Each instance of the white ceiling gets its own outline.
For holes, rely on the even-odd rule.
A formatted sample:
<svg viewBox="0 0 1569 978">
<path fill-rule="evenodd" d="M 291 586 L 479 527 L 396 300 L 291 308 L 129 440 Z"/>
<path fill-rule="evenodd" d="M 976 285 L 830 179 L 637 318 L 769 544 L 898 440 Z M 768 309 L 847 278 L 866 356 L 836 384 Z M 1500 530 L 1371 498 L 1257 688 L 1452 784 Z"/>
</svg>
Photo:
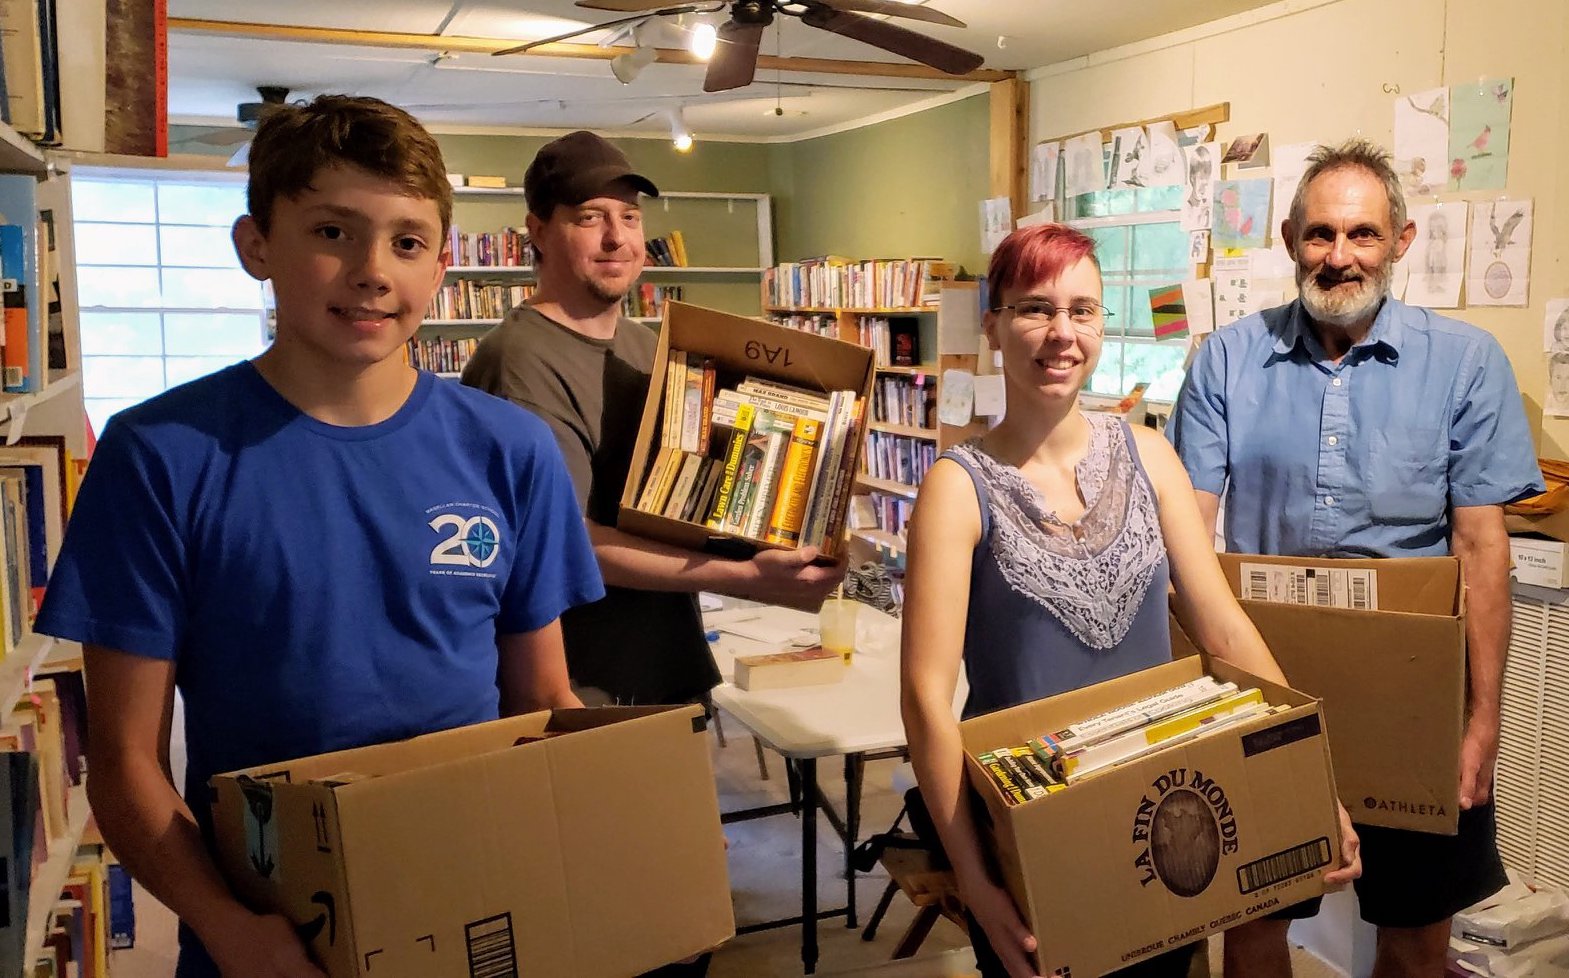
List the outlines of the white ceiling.
<svg viewBox="0 0 1569 978">
<path fill-rule="evenodd" d="M 431 127 L 592 128 L 611 131 L 669 131 L 667 118 L 643 118 L 678 105 L 698 136 L 792 137 L 905 107 L 969 84 L 958 80 L 918 80 L 760 71 L 752 87 L 716 96 L 701 93 L 703 66 L 651 64 L 630 86 L 617 83 L 604 60 L 461 54 L 439 60 L 427 51 L 234 38 L 171 32 L 169 47 L 169 110 L 172 122 L 233 126 L 236 103 L 256 100 L 257 84 L 286 85 L 296 98 L 329 91 L 373 95 L 407 107 Z M 967 22 L 964 30 L 907 22 L 908 26 L 985 55 L 987 68 L 1021 70 L 1051 64 L 1265 5 L 1266 0 L 928 0 L 926 4 Z M 359 30 L 536 40 L 620 16 L 579 8 L 567 0 L 287 0 L 169 0 L 169 16 Z M 849 60 L 899 61 L 893 54 L 781 17 L 764 42 L 764 54 Z M 685 46 L 671 18 L 654 42 L 663 47 Z M 775 80 L 813 84 L 812 88 L 775 86 Z M 590 44 L 600 39 L 601 32 L 579 39 Z M 853 90 L 827 86 L 876 86 Z"/>
</svg>

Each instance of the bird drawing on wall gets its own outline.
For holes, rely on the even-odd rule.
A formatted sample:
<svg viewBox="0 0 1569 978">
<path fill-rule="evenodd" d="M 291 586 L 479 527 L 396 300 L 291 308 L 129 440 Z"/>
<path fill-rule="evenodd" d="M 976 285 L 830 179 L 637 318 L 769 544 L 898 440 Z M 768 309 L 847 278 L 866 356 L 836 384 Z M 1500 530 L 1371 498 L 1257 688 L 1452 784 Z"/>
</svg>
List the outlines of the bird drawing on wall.
<svg viewBox="0 0 1569 978">
<path fill-rule="evenodd" d="M 1493 256 L 1500 256 L 1505 249 L 1513 244 L 1513 238 L 1516 230 L 1522 222 L 1525 216 L 1524 209 L 1517 209 L 1506 218 L 1501 229 L 1496 220 L 1497 209 L 1496 205 L 1489 211 L 1489 224 L 1493 237 Z"/>
<path fill-rule="evenodd" d="M 1483 129 L 1475 139 L 1469 144 L 1474 148 L 1473 158 L 1477 158 L 1488 155 L 1487 147 L 1490 140 L 1492 130 L 1490 125 L 1484 125 Z"/>
<path fill-rule="evenodd" d="M 1447 114 L 1448 106 L 1447 91 L 1440 91 L 1435 95 L 1430 104 L 1425 106 L 1418 103 L 1415 96 L 1407 96 L 1407 102 L 1413 110 L 1419 113 L 1433 116 L 1447 124 Z"/>
</svg>

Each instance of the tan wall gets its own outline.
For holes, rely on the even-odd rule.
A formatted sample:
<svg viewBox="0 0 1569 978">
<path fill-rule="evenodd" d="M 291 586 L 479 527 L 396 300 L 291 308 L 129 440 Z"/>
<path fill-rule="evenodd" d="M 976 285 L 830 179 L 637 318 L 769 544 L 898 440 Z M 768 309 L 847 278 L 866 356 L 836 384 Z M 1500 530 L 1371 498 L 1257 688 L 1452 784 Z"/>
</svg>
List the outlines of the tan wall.
<svg viewBox="0 0 1569 978">
<path fill-rule="evenodd" d="M 1569 295 L 1569 87 L 1569 0 L 1289 0 L 1248 14 L 1031 73 L 1031 141 L 1228 101 L 1232 120 L 1218 129 L 1222 138 L 1263 130 L 1276 144 L 1337 140 L 1358 134 L 1392 146 L 1394 85 L 1407 93 L 1494 76 L 1515 77 L 1507 194 L 1536 200 L 1529 308 L 1482 308 L 1445 312 L 1494 332 L 1512 361 L 1533 425 L 1540 425 L 1542 455 L 1569 457 L 1569 419 L 1541 419 L 1547 372 L 1541 337 L 1547 299 Z M 1489 199 L 1500 195 L 1496 192 L 1444 195 L 1446 199 Z"/>
</svg>

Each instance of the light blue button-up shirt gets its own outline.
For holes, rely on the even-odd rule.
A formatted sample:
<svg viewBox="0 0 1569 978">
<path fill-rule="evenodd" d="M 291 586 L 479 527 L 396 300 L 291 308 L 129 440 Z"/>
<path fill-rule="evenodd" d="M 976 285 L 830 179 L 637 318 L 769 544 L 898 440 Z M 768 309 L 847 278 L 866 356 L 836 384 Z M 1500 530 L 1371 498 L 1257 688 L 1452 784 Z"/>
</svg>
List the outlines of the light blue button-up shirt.
<svg viewBox="0 0 1569 978">
<path fill-rule="evenodd" d="M 1209 336 L 1198 349 L 1167 430 L 1196 488 L 1225 497 L 1224 537 L 1232 552 L 1297 555 L 1430 556 L 1450 553 L 1450 508 L 1507 503 L 1544 490 L 1514 374 L 1497 340 L 1476 327 L 1389 299 L 1383 305 L 1368 336 L 1336 363 L 1329 358 L 1311 330 L 1298 301 L 1248 317 Z"/>
</svg>

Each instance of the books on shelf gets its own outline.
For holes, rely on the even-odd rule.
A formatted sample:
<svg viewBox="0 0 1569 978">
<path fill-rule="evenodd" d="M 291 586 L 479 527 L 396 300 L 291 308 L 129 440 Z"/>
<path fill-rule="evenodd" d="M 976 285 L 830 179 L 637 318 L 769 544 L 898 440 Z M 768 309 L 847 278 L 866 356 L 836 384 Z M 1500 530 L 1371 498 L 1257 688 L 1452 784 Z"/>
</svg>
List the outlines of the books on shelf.
<svg viewBox="0 0 1569 978">
<path fill-rule="evenodd" d="M 864 464 L 866 474 L 873 478 L 913 486 L 919 483 L 928 468 L 935 463 L 938 454 L 936 443 L 930 440 L 872 430 L 868 435 Z"/>
<path fill-rule="evenodd" d="M 769 317 L 774 324 L 821 336 L 838 339 L 839 331 L 837 317 L 830 313 L 787 314 L 775 313 Z"/>
<path fill-rule="evenodd" d="M 532 268 L 532 252 L 526 230 L 514 227 L 506 227 L 494 232 L 466 233 L 456 226 L 451 226 L 448 236 L 451 266 L 526 268 Z"/>
<path fill-rule="evenodd" d="M 918 376 L 880 375 L 873 389 L 873 419 L 878 422 L 916 428 L 935 429 L 936 397 L 936 373 Z"/>
<path fill-rule="evenodd" d="M 864 400 L 851 391 L 813 391 L 748 374 L 731 386 L 721 386 L 714 358 L 671 349 L 666 365 L 658 447 L 635 502 L 638 510 L 781 546 L 822 545 L 835 513 L 847 503 L 849 445 L 857 430 Z"/>
<path fill-rule="evenodd" d="M 782 307 L 882 309 L 915 307 L 925 304 L 928 297 L 926 259 L 880 259 L 857 261 L 835 256 L 824 256 L 803 261 L 782 263 L 764 273 L 764 291 L 769 305 Z"/>
<path fill-rule="evenodd" d="M 536 291 L 533 284 L 511 284 L 487 283 L 466 279 L 461 279 L 442 286 L 434 297 L 427 318 L 444 320 L 461 319 L 501 319 L 512 309 L 522 305 Z"/>
<path fill-rule="evenodd" d="M 683 297 L 683 286 L 664 286 L 647 283 L 641 283 L 623 299 L 623 315 L 632 318 L 660 318 L 663 314 L 666 301 L 681 301 Z"/>
<path fill-rule="evenodd" d="M 683 236 L 679 230 L 674 230 L 666 235 L 648 238 L 645 243 L 646 251 L 645 264 L 664 267 L 688 267 L 689 263 Z"/>
<path fill-rule="evenodd" d="M 1025 744 L 1004 746 L 975 756 L 978 763 L 988 774 L 1011 806 L 1072 786 L 1084 777 L 1214 732 L 1234 724 L 1275 711 L 1258 688 L 1239 689 L 1236 683 L 1219 681 L 1208 675 L 1030 739 Z"/>
<path fill-rule="evenodd" d="M 422 338 L 417 336 L 408 341 L 405 348 L 405 361 L 417 369 L 440 373 L 457 373 L 463 370 L 476 349 L 479 341 L 478 337 L 451 338 L 445 337 Z"/>
<path fill-rule="evenodd" d="M 918 320 L 914 317 L 863 316 L 857 319 L 858 343 L 873 350 L 876 364 L 880 366 L 915 366 L 921 363 Z"/>
</svg>

